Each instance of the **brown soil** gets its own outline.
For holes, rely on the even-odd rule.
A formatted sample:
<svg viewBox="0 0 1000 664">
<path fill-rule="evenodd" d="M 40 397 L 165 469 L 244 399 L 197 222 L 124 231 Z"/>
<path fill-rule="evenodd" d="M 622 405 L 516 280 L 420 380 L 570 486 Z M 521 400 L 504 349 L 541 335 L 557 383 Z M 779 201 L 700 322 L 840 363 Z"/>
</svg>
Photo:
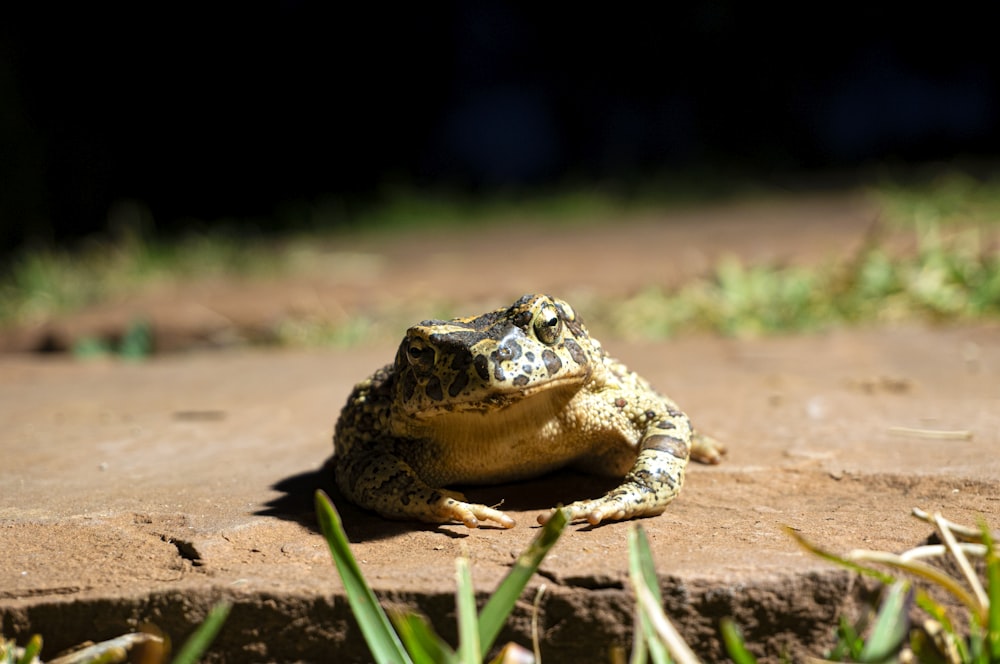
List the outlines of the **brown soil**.
<svg viewBox="0 0 1000 664">
<path fill-rule="evenodd" d="M 340 508 L 363 571 L 384 601 L 420 607 L 447 638 L 454 638 L 454 558 L 467 549 L 477 589 L 489 592 L 535 533 L 534 516 L 549 506 L 602 491 L 605 481 L 567 472 L 529 482 L 469 490 L 475 500 L 503 504 L 519 521 L 512 531 L 388 522 L 352 507 L 335 494 L 327 472 L 332 424 L 352 385 L 392 355 L 392 345 L 380 343 L 345 351 L 238 351 L 162 355 L 141 364 L 8 354 L 0 359 L 0 626 L 8 638 L 43 633 L 46 658 L 77 642 L 110 638 L 149 621 L 181 640 L 220 596 L 235 600 L 235 609 L 212 651 L 217 661 L 365 661 L 369 658 L 312 515 L 312 491 L 324 487 Z M 719 467 L 692 466 L 684 492 L 663 516 L 640 521 L 651 540 L 669 613 L 699 655 L 710 662 L 723 659 L 717 628 L 720 617 L 734 616 L 756 654 L 775 662 L 784 652 L 821 654 L 841 611 L 851 612 L 871 588 L 799 549 L 781 529 L 785 525 L 837 551 L 860 547 L 899 551 L 924 541 L 932 529 L 909 515 L 912 506 L 942 512 L 956 521 L 996 520 L 1000 497 L 1000 326 L 935 327 L 912 325 L 758 340 L 699 337 L 644 344 L 602 340 L 611 351 L 677 400 L 702 428 L 728 443 L 731 453 Z M 305 279 L 282 284 L 222 285 L 174 296 L 154 294 L 54 322 L 45 329 L 20 331 L 7 347 L 30 347 L 52 330 L 119 324 L 137 311 L 152 317 L 156 329 L 195 339 L 208 319 L 182 312 L 242 312 L 247 321 L 261 321 L 294 309 L 296 296 L 354 312 L 381 298 L 402 299 L 440 292 L 478 312 L 529 291 L 551 291 L 571 298 L 593 292 L 626 294 L 648 283 L 668 283 L 702 271 L 722 252 L 754 259 L 814 261 L 856 248 L 875 213 L 857 198 L 694 210 L 671 219 L 532 232 L 530 245 L 495 228 L 420 239 L 360 240 L 342 251 L 373 257 L 378 268 L 344 275 L 336 283 Z M 547 586 L 539 608 L 543 662 L 606 661 L 609 647 L 630 643 L 633 606 L 627 583 L 626 523 L 569 528 L 532 584 Z M 528 594 L 501 638 L 530 644 L 530 598 Z M 969 431 L 971 438 L 928 439 L 899 428 Z"/>
</svg>

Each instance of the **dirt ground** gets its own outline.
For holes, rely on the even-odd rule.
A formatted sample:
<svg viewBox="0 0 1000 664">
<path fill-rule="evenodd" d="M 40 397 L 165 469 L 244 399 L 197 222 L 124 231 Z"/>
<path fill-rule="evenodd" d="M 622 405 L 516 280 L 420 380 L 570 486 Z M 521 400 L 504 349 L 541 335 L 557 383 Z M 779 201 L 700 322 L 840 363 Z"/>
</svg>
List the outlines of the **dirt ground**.
<svg viewBox="0 0 1000 664">
<path fill-rule="evenodd" d="M 419 607 L 446 637 L 454 638 L 454 558 L 467 550 L 478 590 L 488 593 L 535 534 L 534 516 L 549 506 L 602 492 L 607 481 L 566 472 L 523 483 L 469 489 L 475 501 L 503 504 L 519 523 L 510 530 L 388 522 L 348 505 L 336 493 L 327 471 L 333 422 L 352 385 L 393 356 L 393 345 L 379 342 L 347 350 L 242 350 L 165 353 L 140 364 L 10 352 L 0 358 L 0 625 L 7 638 L 43 633 L 46 658 L 80 641 L 110 638 L 150 621 L 181 641 L 220 597 L 236 605 L 212 652 L 212 661 L 365 661 L 369 658 L 312 515 L 312 493 L 318 487 L 332 493 L 365 574 L 384 601 Z M 720 466 L 692 465 L 682 496 L 661 516 L 640 521 L 651 540 L 668 611 L 698 654 L 708 662 L 725 659 L 718 638 L 718 618 L 733 616 L 763 661 L 823 651 L 840 612 L 853 612 L 871 588 L 797 548 L 782 526 L 841 552 L 858 547 L 900 551 L 925 541 L 932 529 L 909 514 L 915 506 L 972 524 L 982 516 L 996 524 L 1000 491 L 1000 325 L 932 326 L 914 324 L 755 340 L 692 337 L 654 344 L 602 339 L 608 349 L 680 403 L 702 429 L 729 443 L 730 454 Z M 338 254 L 356 261 L 335 277 L 264 284 L 213 284 L 181 293 L 160 291 L 4 336 L 5 349 L 39 347 L 46 339 L 122 324 L 138 312 L 149 316 L 163 347 L 179 348 L 238 321 L 248 326 L 310 305 L 359 311 L 373 303 L 444 293 L 476 313 L 536 290 L 585 299 L 588 293 L 620 294 L 702 273 L 720 255 L 731 252 L 751 260 L 815 261 L 851 253 L 878 212 L 857 196 L 696 209 L 671 216 L 572 228 L 495 228 L 358 240 Z M 627 580 L 626 524 L 568 528 L 531 587 L 546 586 L 539 610 L 543 662 L 608 662 L 608 648 L 630 644 L 633 607 Z M 531 592 L 500 639 L 530 644 Z M 924 438 L 925 430 L 965 432 L 948 438 Z"/>
</svg>

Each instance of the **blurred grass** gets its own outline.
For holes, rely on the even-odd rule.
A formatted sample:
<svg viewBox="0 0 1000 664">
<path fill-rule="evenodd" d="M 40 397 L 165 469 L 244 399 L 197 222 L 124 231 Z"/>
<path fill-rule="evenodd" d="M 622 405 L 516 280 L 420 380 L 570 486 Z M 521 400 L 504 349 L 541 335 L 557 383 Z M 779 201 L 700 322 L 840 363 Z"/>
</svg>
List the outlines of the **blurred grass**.
<svg viewBox="0 0 1000 664">
<path fill-rule="evenodd" d="M 882 212 L 881 222 L 864 248 L 851 261 L 810 266 L 747 265 L 732 257 L 721 260 L 710 273 L 671 290 L 654 285 L 624 298 L 608 298 L 574 303 L 596 333 L 623 338 L 663 338 L 687 332 L 713 332 L 728 335 L 753 335 L 807 331 L 834 325 L 914 319 L 971 320 L 1000 316 L 1000 251 L 993 241 L 1000 218 L 1000 180 L 979 179 L 962 173 L 951 173 L 913 184 L 888 181 L 869 190 Z M 713 198 L 714 190 L 694 187 L 687 192 L 651 188 L 627 192 L 580 188 L 527 199 L 503 196 L 481 198 L 423 195 L 404 188 L 388 193 L 384 202 L 357 214 L 341 231 L 299 231 L 275 238 L 218 230 L 165 240 L 143 230 L 151 226 L 140 205 L 119 209 L 111 227 L 118 229 L 111 239 L 92 240 L 72 250 L 43 249 L 18 253 L 0 272 L 0 327 L 31 325 L 102 302 L 163 287 L 230 278 L 269 280 L 316 273 L 327 261 L 323 255 L 348 239 L 373 238 L 404 229 L 440 231 L 470 223 L 502 225 L 513 219 L 538 223 L 583 225 L 611 218 L 623 218 Z M 391 302 L 335 319 L 316 316 L 284 319 L 264 336 L 272 343 L 297 346 L 352 345 L 374 339 L 395 338 L 406 325 L 427 316 L 448 317 L 461 312 L 449 311 L 445 294 L 433 294 L 438 300 L 418 303 Z M 321 206 L 310 211 L 285 212 L 308 218 L 297 228 L 321 228 L 323 216 L 335 214 Z M 752 197 L 760 192 L 744 186 L 740 195 Z M 355 260 L 349 269 L 366 269 Z"/>
<path fill-rule="evenodd" d="M 722 260 L 710 276 L 695 280 L 672 292 L 652 287 L 624 301 L 609 300 L 586 309 L 594 327 L 605 326 L 618 338 L 663 338 L 686 332 L 710 331 L 733 336 L 746 336 L 809 331 L 842 324 L 889 323 L 907 320 L 966 321 L 1000 317 L 1000 250 L 985 245 L 978 228 L 943 230 L 936 225 L 915 232 L 915 249 L 895 251 L 874 240 L 851 261 L 808 267 L 791 267 L 746 265 L 733 258 Z"/>
<path fill-rule="evenodd" d="M 895 181 L 887 181 L 873 188 L 873 193 L 881 206 L 886 219 L 898 225 L 921 228 L 931 226 L 979 225 L 983 224 L 996 226 L 1000 220 L 1000 177 L 979 178 L 963 172 L 946 172 L 928 181 L 906 184 Z"/>
</svg>

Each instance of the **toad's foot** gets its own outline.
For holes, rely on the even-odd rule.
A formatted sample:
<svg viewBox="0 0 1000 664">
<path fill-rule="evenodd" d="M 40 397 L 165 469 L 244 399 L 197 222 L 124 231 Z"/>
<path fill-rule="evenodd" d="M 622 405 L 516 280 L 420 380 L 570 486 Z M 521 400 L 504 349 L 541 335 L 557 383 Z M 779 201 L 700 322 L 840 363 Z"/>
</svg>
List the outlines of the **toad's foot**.
<svg viewBox="0 0 1000 664">
<path fill-rule="evenodd" d="M 417 516 L 423 520 L 438 523 L 443 523 L 459 521 L 469 528 L 476 528 L 484 521 L 492 521 L 504 528 L 511 528 L 515 526 L 515 520 L 502 511 L 482 504 L 468 503 L 464 496 L 456 491 L 439 490 L 435 493 L 440 494 L 440 498 L 429 505 L 430 512 Z"/>
<path fill-rule="evenodd" d="M 722 457 L 727 453 L 727 449 L 724 444 L 713 438 L 695 431 L 692 436 L 690 454 L 691 459 L 706 464 L 717 464 L 721 462 Z"/>
<path fill-rule="evenodd" d="M 408 464 L 391 454 L 376 451 L 360 452 L 339 462 L 337 469 L 337 484 L 344 496 L 361 506 L 375 511 L 385 517 L 395 519 L 414 519 L 431 523 L 460 522 L 470 528 L 478 528 L 481 522 L 494 522 L 506 529 L 515 526 L 514 520 L 501 511 L 485 505 L 467 502 L 464 495 L 455 491 L 433 488 L 420 479 Z"/>
<path fill-rule="evenodd" d="M 571 523 L 585 520 L 595 526 L 607 521 L 618 521 L 641 517 L 658 515 L 665 510 L 666 505 L 646 505 L 636 504 L 635 500 L 626 495 L 616 496 L 609 495 L 598 499 L 577 501 L 561 508 L 567 517 L 567 521 Z M 555 514 L 556 508 L 538 516 L 538 522 L 544 525 Z"/>
<path fill-rule="evenodd" d="M 683 484 L 685 467 L 688 456 L 688 445 L 681 439 L 658 434 L 646 438 L 642 444 L 647 447 L 641 451 L 634 466 L 621 485 L 597 499 L 577 501 L 563 508 L 570 522 L 586 519 L 592 525 L 597 525 L 604 521 L 629 519 L 661 514 L 667 506 L 678 494 Z M 538 518 L 540 523 L 546 523 L 556 510 L 552 510 Z"/>
</svg>

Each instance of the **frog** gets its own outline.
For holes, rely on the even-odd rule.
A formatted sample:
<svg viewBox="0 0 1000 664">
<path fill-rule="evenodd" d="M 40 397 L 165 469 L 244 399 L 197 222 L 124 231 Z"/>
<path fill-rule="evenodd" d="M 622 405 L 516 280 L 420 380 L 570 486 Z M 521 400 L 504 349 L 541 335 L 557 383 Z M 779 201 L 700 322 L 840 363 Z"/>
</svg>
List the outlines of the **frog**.
<svg viewBox="0 0 1000 664">
<path fill-rule="evenodd" d="M 428 319 L 408 328 L 393 360 L 354 387 L 334 427 L 334 473 L 338 490 L 352 503 L 390 519 L 511 528 L 516 521 L 498 507 L 474 503 L 450 486 L 502 484 L 544 476 L 563 467 L 621 479 L 619 485 L 597 498 L 578 500 L 562 507 L 569 521 L 599 524 L 661 514 L 680 492 L 689 459 L 716 465 L 726 451 L 725 445 L 695 429 L 688 417 L 672 400 L 654 390 L 647 381 L 608 354 L 567 301 L 545 294 L 526 294 L 510 305 L 479 315 L 448 320 Z M 538 523 L 546 523 L 557 507 L 538 515 Z"/>
</svg>

